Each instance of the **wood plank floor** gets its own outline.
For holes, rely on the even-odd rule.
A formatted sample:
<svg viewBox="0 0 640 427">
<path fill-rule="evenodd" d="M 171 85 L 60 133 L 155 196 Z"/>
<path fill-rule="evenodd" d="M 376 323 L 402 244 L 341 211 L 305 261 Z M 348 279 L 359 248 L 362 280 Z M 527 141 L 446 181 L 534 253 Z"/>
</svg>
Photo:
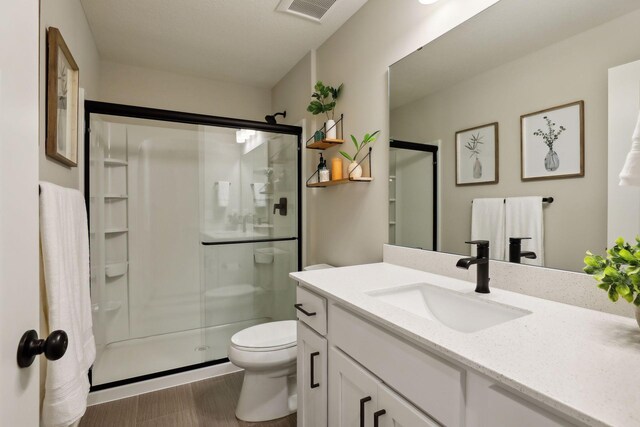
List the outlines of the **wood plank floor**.
<svg viewBox="0 0 640 427">
<path fill-rule="evenodd" d="M 262 423 L 246 423 L 235 418 L 235 409 L 242 383 L 244 373 L 240 372 L 197 382 L 90 407 L 81 421 L 80 427 L 172 427 L 176 426 L 183 427 L 228 427 L 295 427 L 297 422 L 296 414 L 276 420 Z"/>
</svg>

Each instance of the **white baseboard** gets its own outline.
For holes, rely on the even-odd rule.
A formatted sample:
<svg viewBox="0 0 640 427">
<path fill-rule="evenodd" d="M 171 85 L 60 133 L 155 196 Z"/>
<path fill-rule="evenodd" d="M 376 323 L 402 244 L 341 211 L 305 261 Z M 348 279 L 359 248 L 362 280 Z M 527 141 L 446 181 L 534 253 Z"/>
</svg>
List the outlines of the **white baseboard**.
<svg viewBox="0 0 640 427">
<path fill-rule="evenodd" d="M 89 393 L 88 400 L 88 406 L 100 404 L 151 392 L 207 379 L 243 370 L 229 362 L 221 364 L 206 367 L 185 372 L 152 379 L 131 384 L 111 388 Z"/>
</svg>

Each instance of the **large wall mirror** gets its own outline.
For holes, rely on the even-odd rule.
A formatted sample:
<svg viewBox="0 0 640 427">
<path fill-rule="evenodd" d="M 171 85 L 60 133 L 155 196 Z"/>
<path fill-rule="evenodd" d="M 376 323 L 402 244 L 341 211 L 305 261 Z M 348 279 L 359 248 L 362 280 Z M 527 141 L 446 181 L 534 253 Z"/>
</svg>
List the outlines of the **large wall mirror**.
<svg viewBox="0 0 640 427">
<path fill-rule="evenodd" d="M 640 0 L 503 0 L 390 67 L 390 163 L 389 242 L 396 244 L 468 255 L 473 251 L 465 242 L 476 237 L 492 239 L 492 258 L 508 260 L 509 237 L 532 237 L 522 242 L 522 251 L 536 252 L 536 259 L 521 258 L 524 263 L 581 272 L 585 250 L 602 253 L 618 234 L 632 240 L 640 231 L 640 189 L 617 187 L 617 177 L 629 149 L 640 102 Z M 403 175 L 414 177 L 412 184 L 398 187 L 394 180 Z M 394 148 L 394 140 L 407 147 L 428 146 L 427 151 Z"/>
</svg>

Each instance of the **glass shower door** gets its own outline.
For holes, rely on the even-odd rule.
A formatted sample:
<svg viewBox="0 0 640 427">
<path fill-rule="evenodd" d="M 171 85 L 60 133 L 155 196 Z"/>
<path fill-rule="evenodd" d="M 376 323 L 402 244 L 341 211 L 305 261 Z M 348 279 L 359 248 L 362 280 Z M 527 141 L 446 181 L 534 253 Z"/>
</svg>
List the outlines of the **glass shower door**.
<svg viewBox="0 0 640 427">
<path fill-rule="evenodd" d="M 118 106 L 114 112 L 99 105 L 94 112 L 90 103 L 87 195 L 90 211 L 91 293 L 97 356 L 92 371 L 92 385 L 94 390 L 226 360 L 230 336 L 247 327 L 269 321 L 294 318 L 295 283 L 287 277 L 289 272 L 298 270 L 299 256 L 299 184 L 299 138 L 295 128 L 283 128 L 293 134 L 281 134 L 258 131 L 264 124 L 236 120 L 245 125 L 255 124 L 256 130 L 229 128 L 229 119 L 221 120 L 224 126 L 184 123 L 184 113 L 173 122 L 169 120 L 135 117 L 138 111 L 148 118 L 156 112 L 137 107 Z M 246 132 L 247 138 L 238 138 L 238 132 Z"/>
<path fill-rule="evenodd" d="M 298 270 L 298 136 L 260 132 L 252 133 L 244 144 L 238 144 L 234 138 L 227 146 L 221 142 L 222 136 L 217 129 L 205 129 L 204 144 L 203 215 L 202 249 L 203 255 L 203 309 L 205 317 L 204 341 L 206 345 L 208 360 L 226 358 L 231 336 L 244 328 L 266 322 L 294 318 L 295 283 L 288 276 L 289 272 Z M 228 162 L 225 167 L 220 165 L 220 158 L 229 158 L 234 152 L 240 161 Z M 228 165 L 239 165 L 235 169 Z"/>
</svg>

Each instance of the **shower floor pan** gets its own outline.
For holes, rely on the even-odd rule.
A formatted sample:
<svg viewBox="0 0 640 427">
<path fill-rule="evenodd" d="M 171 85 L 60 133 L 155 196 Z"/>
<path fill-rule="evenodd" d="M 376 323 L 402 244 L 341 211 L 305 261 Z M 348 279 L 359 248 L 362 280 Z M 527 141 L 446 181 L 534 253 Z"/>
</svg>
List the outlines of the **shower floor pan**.
<svg viewBox="0 0 640 427">
<path fill-rule="evenodd" d="M 92 385 L 95 386 L 192 365 L 227 357 L 227 348 L 232 335 L 245 328 L 272 320 L 268 318 L 261 318 L 225 325 L 179 332 L 129 340 L 108 344 L 98 356 L 92 370 Z"/>
</svg>

